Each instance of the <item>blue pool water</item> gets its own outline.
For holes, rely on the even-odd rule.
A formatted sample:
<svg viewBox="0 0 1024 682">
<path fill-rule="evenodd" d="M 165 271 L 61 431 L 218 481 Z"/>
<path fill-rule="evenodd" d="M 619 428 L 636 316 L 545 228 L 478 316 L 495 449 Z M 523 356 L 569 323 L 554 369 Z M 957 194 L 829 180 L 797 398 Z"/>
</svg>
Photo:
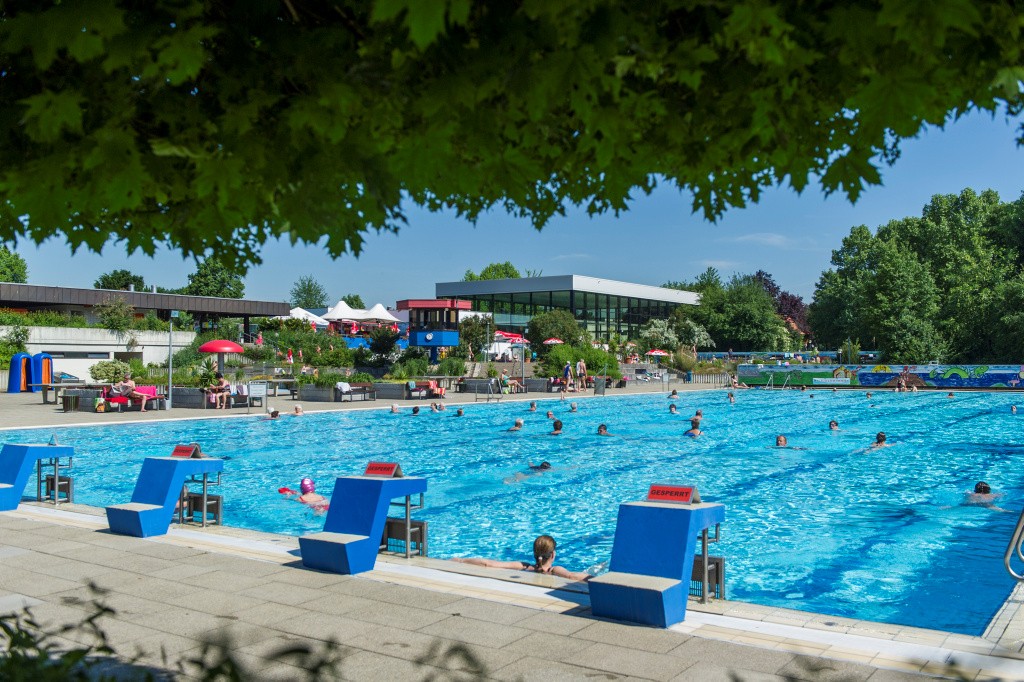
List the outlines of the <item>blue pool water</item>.
<svg viewBox="0 0 1024 682">
<path fill-rule="evenodd" d="M 253 417 L 55 429 L 61 443 L 75 446 L 76 501 L 99 506 L 128 500 L 143 457 L 168 454 L 175 443 L 199 441 L 208 453 L 231 457 L 224 469 L 225 518 L 229 525 L 297 535 L 322 529 L 323 517 L 276 493 L 281 485 L 296 488 L 302 475 L 317 479 L 319 492 L 330 495 L 334 476 L 360 473 L 368 460 L 400 461 L 407 474 L 428 477 L 427 508 L 416 515 L 429 522 L 431 555 L 529 559 L 533 537 L 548 532 L 559 541 L 559 563 L 577 571 L 609 560 L 618 503 L 642 498 L 653 481 L 697 484 L 704 499 L 727 505 L 722 542 L 711 549 L 727 559 L 727 589 L 732 599 L 863 619 L 980 634 L 1013 587 L 1000 562 L 1024 495 L 1024 469 L 1016 460 L 1024 454 L 1024 415 L 1010 415 L 1009 405 L 1020 396 L 981 394 L 877 394 L 751 390 L 738 392 L 733 406 L 722 391 L 683 394 L 677 401 L 680 415 L 670 415 L 665 394 L 579 400 L 579 413 L 570 414 L 569 403 L 542 399 L 538 413 L 527 413 L 527 403 L 464 406 L 467 414 L 390 415 L 386 410 L 312 414 L 270 422 Z M 1013 514 L 960 505 L 965 491 L 982 478 L 1006 496 L 999 502 Z M 49 430 L 4 433 L 5 442 L 46 442 Z M 703 438 L 681 437 L 697 407 L 704 409 Z M 546 459 L 554 469 L 516 482 L 515 475 Z M 566 424 L 563 436 L 549 436 L 548 408 Z M 878 430 L 887 432 L 891 447 L 867 450 Z M 797 449 L 773 448 L 775 434 L 783 432 Z M 527 419 L 522 432 L 505 431 L 517 416 Z M 595 436 L 599 423 L 606 423 L 614 437 Z M 827 421 L 838 419 L 842 430 L 830 433 Z"/>
</svg>

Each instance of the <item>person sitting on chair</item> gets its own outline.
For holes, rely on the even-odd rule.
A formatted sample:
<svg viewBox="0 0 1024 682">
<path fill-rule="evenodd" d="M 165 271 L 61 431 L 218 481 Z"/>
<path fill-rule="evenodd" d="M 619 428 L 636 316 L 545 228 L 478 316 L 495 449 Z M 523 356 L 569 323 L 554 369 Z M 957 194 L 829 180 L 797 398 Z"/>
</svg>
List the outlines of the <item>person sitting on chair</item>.
<svg viewBox="0 0 1024 682">
<path fill-rule="evenodd" d="M 219 372 L 215 374 L 215 380 L 213 384 L 206 389 L 208 393 L 214 395 L 217 409 L 224 409 L 228 406 L 230 399 L 230 382 Z"/>
<path fill-rule="evenodd" d="M 122 381 L 115 384 L 110 388 L 110 396 L 122 396 L 131 399 L 141 399 L 141 412 L 146 412 L 145 405 L 150 396 L 139 392 L 138 391 L 135 383 L 132 379 L 130 373 L 126 373 Z"/>
</svg>

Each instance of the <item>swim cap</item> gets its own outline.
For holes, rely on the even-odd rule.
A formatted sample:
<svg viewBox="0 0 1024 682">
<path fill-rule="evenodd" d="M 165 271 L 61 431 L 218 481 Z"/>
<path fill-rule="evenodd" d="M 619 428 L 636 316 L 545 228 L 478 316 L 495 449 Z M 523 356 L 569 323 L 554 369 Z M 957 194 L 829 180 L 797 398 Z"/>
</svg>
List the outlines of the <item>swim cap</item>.
<svg viewBox="0 0 1024 682">
<path fill-rule="evenodd" d="M 315 491 L 315 485 L 314 481 L 310 478 L 303 478 L 300 482 L 300 489 L 303 494 L 310 493 Z"/>
</svg>

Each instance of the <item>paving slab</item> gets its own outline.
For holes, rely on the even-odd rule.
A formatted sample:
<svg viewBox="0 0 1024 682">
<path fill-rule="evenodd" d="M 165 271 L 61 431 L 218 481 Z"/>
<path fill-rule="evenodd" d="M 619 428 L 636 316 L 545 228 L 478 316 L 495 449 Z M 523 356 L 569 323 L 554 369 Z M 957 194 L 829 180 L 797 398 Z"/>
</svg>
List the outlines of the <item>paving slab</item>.
<svg viewBox="0 0 1024 682">
<path fill-rule="evenodd" d="M 459 616 L 451 616 L 419 630 L 423 634 L 432 635 L 457 640 L 462 642 L 495 648 L 500 648 L 530 634 L 529 630 L 517 627 L 490 623 L 480 620 L 467 618 Z"/>
<path fill-rule="evenodd" d="M 565 663 L 589 667 L 622 675 L 632 675 L 653 680 L 670 681 L 693 663 L 679 658 L 660 653 L 656 653 L 602 643 L 598 643 L 576 653 L 560 658 Z"/>
<path fill-rule="evenodd" d="M 447 615 L 436 611 L 395 604 L 370 603 L 371 604 L 346 612 L 346 617 L 367 622 L 411 630 L 418 630 L 449 617 Z"/>
<path fill-rule="evenodd" d="M 718 665 L 753 671 L 776 674 L 797 658 L 794 654 L 763 648 L 723 642 L 697 637 L 692 637 L 667 653 L 691 661 L 703 661 L 712 660 Z"/>
<path fill-rule="evenodd" d="M 527 619 L 537 614 L 536 610 L 514 605 L 494 602 L 478 599 L 465 598 L 436 608 L 437 611 L 450 615 L 459 615 L 469 618 L 474 618 L 494 623 L 511 625 Z"/>
<path fill-rule="evenodd" d="M 689 636 L 678 632 L 640 625 L 603 621 L 595 621 L 573 634 L 581 639 L 627 647 L 639 650 L 655 653 L 666 653 L 674 649 L 687 640 Z"/>
<path fill-rule="evenodd" d="M 490 673 L 494 679 L 508 682 L 639 682 L 642 678 L 602 671 L 587 667 L 568 664 L 541 658 L 524 657 L 503 668 Z"/>
</svg>

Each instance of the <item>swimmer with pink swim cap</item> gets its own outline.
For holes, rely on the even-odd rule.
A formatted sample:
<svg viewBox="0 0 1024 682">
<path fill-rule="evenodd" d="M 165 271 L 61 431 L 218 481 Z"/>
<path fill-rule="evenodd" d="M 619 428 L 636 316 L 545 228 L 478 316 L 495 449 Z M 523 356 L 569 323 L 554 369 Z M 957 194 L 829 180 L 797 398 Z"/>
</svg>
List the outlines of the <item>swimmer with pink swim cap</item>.
<svg viewBox="0 0 1024 682">
<path fill-rule="evenodd" d="M 308 505 L 319 513 L 327 510 L 330 504 L 325 497 L 315 492 L 315 483 L 313 479 L 306 477 L 300 480 L 300 493 L 287 488 L 280 488 L 279 492 L 288 495 L 296 495 L 295 499 L 300 502 Z"/>
</svg>

